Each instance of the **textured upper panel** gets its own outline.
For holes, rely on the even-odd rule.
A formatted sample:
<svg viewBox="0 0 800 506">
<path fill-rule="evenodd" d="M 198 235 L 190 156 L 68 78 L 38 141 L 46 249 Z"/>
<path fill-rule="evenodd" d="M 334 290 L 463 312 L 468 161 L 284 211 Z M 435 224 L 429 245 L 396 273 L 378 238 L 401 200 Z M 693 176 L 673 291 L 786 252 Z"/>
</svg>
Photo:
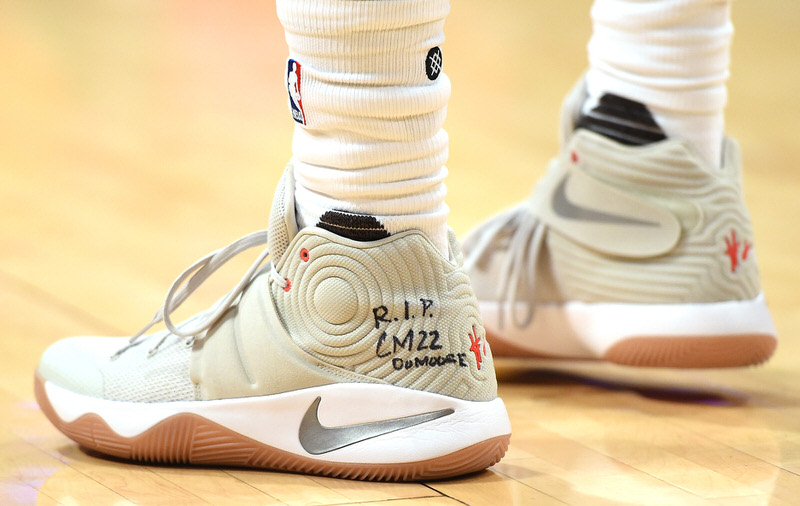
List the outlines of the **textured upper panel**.
<svg viewBox="0 0 800 506">
<path fill-rule="evenodd" d="M 113 360 L 112 355 L 128 343 L 128 338 L 80 337 L 64 339 L 55 343 L 46 350 L 39 365 L 39 373 L 47 380 L 81 394 L 118 401 L 147 402 L 195 400 L 195 388 L 189 377 L 190 348 L 185 345 L 185 340 L 174 338 L 165 344 L 159 352 L 151 355 L 150 351 L 164 332 L 151 339 L 142 341 Z"/>
<path fill-rule="evenodd" d="M 761 291 L 751 222 L 743 199 L 739 150 L 734 140 L 726 139 L 725 164 L 721 170 L 705 168 L 695 154 L 680 141 L 670 140 L 639 147 L 626 146 L 592 132 L 581 130 L 575 132 L 562 153 L 551 165 L 524 210 L 544 228 L 541 248 L 536 251 L 535 298 L 536 303 L 559 303 L 568 301 L 650 303 L 697 303 L 752 299 Z M 482 256 L 473 272 L 473 281 L 489 299 L 494 292 L 492 285 L 503 276 L 507 258 L 519 247 L 513 239 L 520 224 L 512 220 L 499 230 L 489 248 L 490 254 Z"/>
<path fill-rule="evenodd" d="M 760 288 L 751 222 L 742 196 L 738 149 L 734 141 L 727 141 L 726 166 L 717 172 L 704 169 L 682 143 L 669 141 L 639 149 L 627 148 L 595 134 L 580 131 L 568 146 L 581 165 L 592 176 L 673 214 L 681 224 L 681 238 L 673 248 L 661 254 L 635 260 L 600 254 L 588 246 L 580 245 L 567 234 L 554 231 L 548 232 L 547 245 L 553 277 L 559 281 L 548 297 L 557 300 L 610 301 L 652 303 L 710 302 L 750 299 L 759 294 Z M 565 155 L 557 162 L 562 165 L 574 162 Z M 630 227 L 631 235 L 636 235 L 636 227 Z"/>
<path fill-rule="evenodd" d="M 486 343 L 475 297 L 465 271 L 441 256 L 433 245 L 421 233 L 409 232 L 371 243 L 356 243 L 319 229 L 303 229 L 278 264 L 278 271 L 291 282 L 288 292 L 273 283 L 271 290 L 279 313 L 289 334 L 299 347 L 322 362 L 368 377 L 396 385 L 474 400 L 489 400 L 496 397 L 496 384 L 490 349 Z"/>
</svg>

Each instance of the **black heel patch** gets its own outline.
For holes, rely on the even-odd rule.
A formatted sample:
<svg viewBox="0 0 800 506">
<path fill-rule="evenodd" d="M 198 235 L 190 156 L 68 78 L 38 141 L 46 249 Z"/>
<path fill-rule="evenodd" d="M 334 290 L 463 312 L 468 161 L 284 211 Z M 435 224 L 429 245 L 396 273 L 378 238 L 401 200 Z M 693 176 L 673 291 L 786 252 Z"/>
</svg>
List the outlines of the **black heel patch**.
<svg viewBox="0 0 800 506">
<path fill-rule="evenodd" d="M 661 141 L 667 138 L 665 133 L 656 122 L 646 105 L 614 94 L 606 93 L 600 99 L 599 103 L 587 114 L 582 114 L 576 124 L 576 129 L 586 129 L 605 136 L 626 145 L 644 145 Z"/>
<path fill-rule="evenodd" d="M 320 218 L 316 226 L 350 239 L 365 242 L 378 240 L 390 236 L 389 232 L 385 229 L 382 223 L 373 216 L 369 215 L 349 213 L 348 212 L 332 210 L 324 213 Z"/>
</svg>

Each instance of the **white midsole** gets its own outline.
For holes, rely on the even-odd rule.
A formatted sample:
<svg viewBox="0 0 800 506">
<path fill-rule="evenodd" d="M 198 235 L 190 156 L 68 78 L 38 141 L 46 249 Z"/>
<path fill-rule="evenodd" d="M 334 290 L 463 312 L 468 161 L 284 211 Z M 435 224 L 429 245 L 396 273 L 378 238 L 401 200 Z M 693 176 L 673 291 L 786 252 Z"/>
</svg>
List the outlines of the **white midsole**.
<svg viewBox="0 0 800 506">
<path fill-rule="evenodd" d="M 536 305 L 532 321 L 527 326 L 519 327 L 512 323 L 509 305 L 493 301 L 480 301 L 480 309 L 487 330 L 511 344 L 530 351 L 554 356 L 574 358 L 600 358 L 616 343 L 631 337 L 674 337 L 687 336 L 705 338 L 734 335 L 757 334 L 776 336 L 776 331 L 763 297 L 763 293 L 751 300 L 707 303 L 661 304 L 599 303 L 568 302 L 560 305 Z M 527 310 L 522 303 L 517 303 L 516 312 L 521 315 Z"/>
<path fill-rule="evenodd" d="M 446 396 L 387 385 L 363 384 L 334 384 L 267 396 L 207 401 L 192 401 L 149 403 L 111 401 L 78 394 L 46 380 L 45 391 L 57 415 L 66 422 L 72 422 L 84 414 L 96 413 L 120 436 L 131 437 L 141 434 L 156 424 L 174 415 L 189 413 L 196 414 L 261 443 L 305 457 L 327 461 L 354 463 L 404 463 L 439 457 L 494 437 L 510 434 L 510 424 L 504 404 L 499 398 L 486 402 L 466 401 Z M 334 427 L 402 417 L 451 408 L 454 413 L 425 423 L 386 434 L 316 456 L 305 451 L 299 442 L 298 433 L 302 417 L 317 397 L 321 397 L 319 419 L 323 426 Z"/>
</svg>

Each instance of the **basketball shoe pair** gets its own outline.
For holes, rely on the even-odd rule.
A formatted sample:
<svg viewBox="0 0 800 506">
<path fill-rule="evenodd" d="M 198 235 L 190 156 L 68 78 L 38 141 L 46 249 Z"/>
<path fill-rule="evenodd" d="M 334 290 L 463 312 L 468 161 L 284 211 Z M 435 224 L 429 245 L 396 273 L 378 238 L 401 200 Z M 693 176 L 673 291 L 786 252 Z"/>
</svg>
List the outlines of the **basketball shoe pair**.
<svg viewBox="0 0 800 506">
<path fill-rule="evenodd" d="M 734 141 L 727 141 L 724 170 L 707 169 L 681 142 L 664 138 L 644 108 L 618 97 L 604 101 L 609 115 L 635 116 L 621 133 L 603 122 L 603 109 L 593 118 L 578 114 L 584 95 L 580 85 L 566 102 L 563 154 L 554 161 L 530 201 L 487 222 L 467 238 L 465 265 L 453 234 L 446 259 L 422 233 L 411 231 L 364 242 L 377 221 L 333 211 L 317 226 L 296 230 L 292 168 L 288 168 L 277 190 L 268 231 L 250 235 L 200 260 L 176 280 L 152 323 L 133 338 L 71 338 L 54 343 L 44 354 L 35 377 L 36 396 L 45 414 L 66 435 L 88 448 L 119 457 L 147 461 L 249 466 L 353 478 L 407 480 L 449 477 L 486 468 L 502 458 L 510 438 L 509 416 L 497 395 L 492 353 L 485 336 L 490 331 L 496 348 L 513 355 L 608 360 L 623 364 L 685 367 L 750 365 L 767 359 L 775 346 L 774 330 L 760 292 L 750 224 L 741 195 L 738 153 Z M 170 313 L 219 266 L 245 249 L 263 246 L 270 243 L 237 286 L 206 312 L 175 326 Z M 145 335 L 150 326 L 163 321 L 168 330 Z M 359 242 L 338 234 L 352 226 Z"/>
</svg>

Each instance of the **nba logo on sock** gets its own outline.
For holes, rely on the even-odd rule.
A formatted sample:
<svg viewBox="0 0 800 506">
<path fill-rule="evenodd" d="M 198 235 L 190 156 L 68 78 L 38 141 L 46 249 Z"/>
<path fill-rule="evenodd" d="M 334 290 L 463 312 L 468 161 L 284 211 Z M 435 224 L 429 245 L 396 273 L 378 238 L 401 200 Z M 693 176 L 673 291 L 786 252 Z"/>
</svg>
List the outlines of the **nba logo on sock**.
<svg viewBox="0 0 800 506">
<path fill-rule="evenodd" d="M 306 121 L 302 102 L 301 91 L 301 64 L 293 59 L 288 59 L 286 83 L 289 96 L 289 104 L 291 113 L 294 120 L 301 124 L 306 125 Z"/>
</svg>

